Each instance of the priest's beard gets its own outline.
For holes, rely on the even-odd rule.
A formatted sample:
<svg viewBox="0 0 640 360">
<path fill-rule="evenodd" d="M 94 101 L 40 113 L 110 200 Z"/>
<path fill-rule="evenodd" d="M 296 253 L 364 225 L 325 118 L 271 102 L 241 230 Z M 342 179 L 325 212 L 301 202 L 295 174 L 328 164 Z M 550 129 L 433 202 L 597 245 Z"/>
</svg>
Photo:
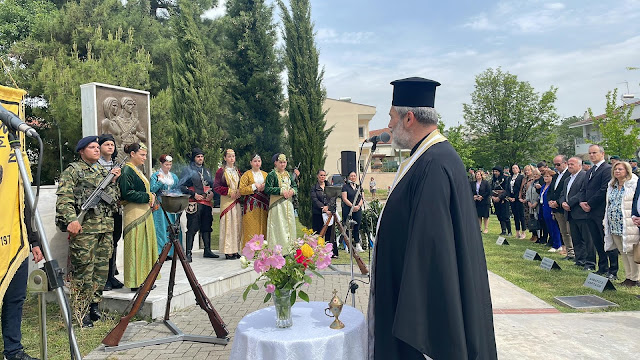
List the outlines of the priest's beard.
<svg viewBox="0 0 640 360">
<path fill-rule="evenodd" d="M 411 143 L 411 134 L 404 128 L 404 123 L 401 118 L 399 122 L 398 126 L 395 127 L 392 132 L 393 137 L 392 140 L 392 147 L 397 150 L 406 149 L 410 149 L 414 146 Z"/>
</svg>

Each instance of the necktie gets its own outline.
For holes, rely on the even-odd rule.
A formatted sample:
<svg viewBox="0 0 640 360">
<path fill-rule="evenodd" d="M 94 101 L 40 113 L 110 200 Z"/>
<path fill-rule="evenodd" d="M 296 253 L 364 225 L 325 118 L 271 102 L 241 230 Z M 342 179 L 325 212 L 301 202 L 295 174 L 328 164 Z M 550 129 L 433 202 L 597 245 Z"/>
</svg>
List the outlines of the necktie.
<svg viewBox="0 0 640 360">
<path fill-rule="evenodd" d="M 598 167 L 599 166 L 594 166 L 594 167 L 590 173 L 589 178 L 590 181 L 591 179 L 593 176 L 593 175 L 597 169 Z"/>
</svg>

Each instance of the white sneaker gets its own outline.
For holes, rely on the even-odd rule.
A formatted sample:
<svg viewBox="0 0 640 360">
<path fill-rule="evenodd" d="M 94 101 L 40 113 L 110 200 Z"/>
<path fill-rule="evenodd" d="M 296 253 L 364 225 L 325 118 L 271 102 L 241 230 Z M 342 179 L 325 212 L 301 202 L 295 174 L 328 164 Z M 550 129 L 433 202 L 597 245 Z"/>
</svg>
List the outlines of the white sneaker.
<svg viewBox="0 0 640 360">
<path fill-rule="evenodd" d="M 363 250 L 360 243 L 357 243 L 355 248 L 357 252 L 361 253 L 365 251 L 364 248 Z"/>
<path fill-rule="evenodd" d="M 550 252 L 554 253 L 558 251 L 560 249 L 552 248 L 547 251 Z"/>
</svg>

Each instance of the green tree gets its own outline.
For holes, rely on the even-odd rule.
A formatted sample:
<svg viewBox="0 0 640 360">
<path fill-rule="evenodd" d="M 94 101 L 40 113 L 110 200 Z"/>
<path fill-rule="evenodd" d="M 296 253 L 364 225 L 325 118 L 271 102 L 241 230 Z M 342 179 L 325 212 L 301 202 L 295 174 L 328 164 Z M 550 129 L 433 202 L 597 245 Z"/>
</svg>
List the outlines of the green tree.
<svg viewBox="0 0 640 360">
<path fill-rule="evenodd" d="M 602 135 L 602 145 L 607 153 L 611 155 L 617 155 L 624 159 L 626 159 L 634 157 L 639 146 L 638 136 L 640 135 L 640 129 L 636 125 L 636 121 L 631 118 L 633 110 L 633 105 L 625 105 L 618 107 L 616 103 L 617 97 L 617 88 L 613 92 L 609 91 L 606 96 L 606 106 L 604 116 L 594 117 L 591 108 L 588 109 L 589 115 L 593 120 L 595 128 L 596 126 Z"/>
<path fill-rule="evenodd" d="M 230 0 L 227 4 L 227 14 L 223 19 L 225 32 L 224 57 L 232 75 L 228 89 L 230 96 L 230 116 L 223 126 L 228 137 L 224 144 L 236 151 L 236 162 L 240 168 L 248 168 L 253 153 L 258 153 L 266 160 L 271 158 L 274 153 L 282 151 L 283 135 L 284 130 L 280 113 L 282 109 L 283 95 L 280 77 L 283 67 L 277 56 L 275 46 L 277 38 L 276 27 L 272 21 L 273 13 L 273 6 L 266 5 L 263 0 Z M 263 165 L 268 171 L 273 165 L 270 161 L 264 161 Z"/>
<path fill-rule="evenodd" d="M 11 46 L 16 42 L 25 39 L 31 34 L 33 26 L 41 20 L 50 20 L 52 16 L 57 11 L 55 5 L 49 1 L 45 0 L 6 0 L 0 2 L 0 52 L 8 51 Z"/>
<path fill-rule="evenodd" d="M 175 123 L 174 134 L 175 156 L 180 159 L 188 162 L 188 155 L 193 147 L 200 147 L 205 153 L 205 160 L 209 167 L 215 167 L 221 158 L 219 121 L 226 115 L 220 104 L 221 92 L 221 83 L 216 81 L 216 69 L 206 59 L 205 49 L 200 33 L 196 24 L 199 14 L 194 11 L 194 7 L 190 0 L 179 0 L 178 5 L 178 10 L 172 19 L 177 45 L 171 56 L 171 117 Z"/>
<path fill-rule="evenodd" d="M 291 12 L 282 1 L 278 0 L 278 4 L 281 10 L 284 29 L 283 36 L 285 43 L 285 63 L 288 73 L 287 91 L 288 95 L 288 115 L 286 119 L 286 128 L 294 162 L 301 163 L 299 193 L 308 194 L 315 181 L 315 171 L 323 167 L 326 159 L 325 152 L 325 142 L 333 128 L 325 129 L 326 124 L 325 115 L 322 106 L 327 94 L 322 84 L 324 70 L 319 70 L 319 58 L 318 51 L 315 45 L 313 27 L 309 0 L 290 0 Z M 307 196 L 299 196 L 299 219 L 303 225 L 310 227 L 311 223 L 311 199 Z"/>
<path fill-rule="evenodd" d="M 473 159 L 473 155 L 475 150 L 472 142 L 469 141 L 466 137 L 466 131 L 463 125 L 460 125 L 446 129 L 445 129 L 443 133 L 456 151 L 462 160 L 466 168 L 469 168 L 475 166 L 475 162 Z"/>
<path fill-rule="evenodd" d="M 551 157 L 554 151 L 555 136 L 552 132 L 554 123 L 558 120 L 554 103 L 557 89 L 553 87 L 541 94 L 535 92 L 532 86 L 527 81 L 519 81 L 517 76 L 503 71 L 499 68 L 495 70 L 490 68 L 476 76 L 475 90 L 471 95 L 471 104 L 463 104 L 465 124 L 476 148 L 474 160 L 480 164 L 497 164 L 503 166 L 515 163 L 523 163 L 527 160 Z"/>
<path fill-rule="evenodd" d="M 554 131 L 557 136 L 555 146 L 557 149 L 557 153 L 560 154 L 566 155 L 567 157 L 571 157 L 575 155 L 575 143 L 577 139 L 582 137 L 582 128 L 569 128 L 569 125 L 582 120 L 582 118 L 577 116 L 572 116 L 563 119 L 560 124 L 556 127 Z"/>
</svg>

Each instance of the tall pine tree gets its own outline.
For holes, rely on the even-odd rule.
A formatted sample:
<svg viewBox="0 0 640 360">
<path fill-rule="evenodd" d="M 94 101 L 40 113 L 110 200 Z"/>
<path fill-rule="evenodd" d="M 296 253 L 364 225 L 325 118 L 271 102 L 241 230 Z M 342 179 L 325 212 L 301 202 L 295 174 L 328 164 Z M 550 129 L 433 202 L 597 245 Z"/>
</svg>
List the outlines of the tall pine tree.
<svg viewBox="0 0 640 360">
<path fill-rule="evenodd" d="M 224 47 L 225 61 L 232 74 L 228 89 L 230 96 L 230 116 L 223 126 L 228 137 L 223 146 L 235 149 L 237 158 L 236 162 L 240 168 L 249 168 L 253 153 L 258 153 L 264 159 L 270 159 L 275 152 L 282 151 L 283 135 L 284 130 L 280 113 L 283 101 L 282 85 L 279 75 L 283 67 L 276 54 L 275 45 L 277 38 L 276 27 L 272 21 L 273 7 L 265 4 L 264 0 L 229 0 L 227 4 L 227 16 L 223 18 L 226 37 Z M 269 161 L 264 161 L 263 167 L 268 170 L 273 166 Z"/>
<path fill-rule="evenodd" d="M 315 173 L 324 166 L 325 158 L 325 142 L 332 129 L 325 129 L 326 123 L 325 117 L 326 113 L 322 109 L 322 105 L 326 97 L 326 91 L 322 85 L 324 70 L 319 70 L 319 55 L 315 45 L 309 0 L 290 0 L 291 13 L 282 1 L 278 0 L 278 4 L 281 10 L 284 28 L 285 52 L 285 63 L 288 73 L 288 82 L 287 86 L 289 109 L 286 124 L 293 160 L 296 164 L 301 162 L 299 193 L 308 194 L 312 186 L 316 182 Z M 299 220 L 306 226 L 311 226 L 311 201 L 309 197 L 304 195 L 299 197 Z"/>
<path fill-rule="evenodd" d="M 218 125 L 225 112 L 220 104 L 221 92 L 220 86 L 216 82 L 216 70 L 213 65 L 207 62 L 204 44 L 196 23 L 199 16 L 190 0 L 179 0 L 177 12 L 172 18 L 174 22 L 175 36 L 177 40 L 177 46 L 171 57 L 171 73 L 170 82 L 172 99 L 171 106 L 171 115 L 175 123 L 175 135 L 174 140 L 177 157 L 188 162 L 188 155 L 193 147 L 198 147 L 205 152 L 205 161 L 210 168 L 216 166 L 221 157 L 220 144 L 220 130 Z"/>
</svg>

